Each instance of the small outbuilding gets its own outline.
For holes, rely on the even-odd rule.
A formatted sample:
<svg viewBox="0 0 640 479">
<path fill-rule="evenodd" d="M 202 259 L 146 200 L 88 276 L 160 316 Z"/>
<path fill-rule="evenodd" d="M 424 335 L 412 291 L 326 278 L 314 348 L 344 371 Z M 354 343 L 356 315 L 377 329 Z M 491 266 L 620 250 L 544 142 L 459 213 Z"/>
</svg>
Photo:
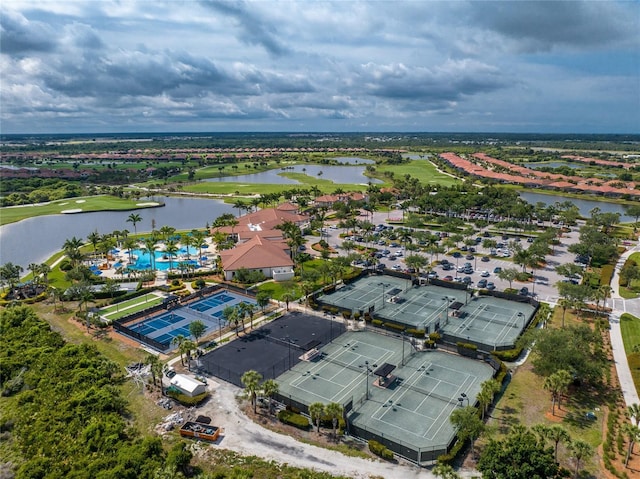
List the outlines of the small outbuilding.
<svg viewBox="0 0 640 479">
<path fill-rule="evenodd" d="M 206 388 L 204 384 L 196 379 L 186 375 L 181 374 L 177 374 L 170 379 L 170 384 L 184 394 L 190 397 L 197 396 L 206 392 Z"/>
</svg>

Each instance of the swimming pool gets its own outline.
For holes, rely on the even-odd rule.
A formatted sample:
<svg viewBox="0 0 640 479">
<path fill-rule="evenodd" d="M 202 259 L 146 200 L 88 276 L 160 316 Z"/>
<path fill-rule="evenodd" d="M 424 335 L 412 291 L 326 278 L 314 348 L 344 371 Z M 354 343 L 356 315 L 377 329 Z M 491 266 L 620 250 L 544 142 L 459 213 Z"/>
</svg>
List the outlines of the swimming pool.
<svg viewBox="0 0 640 479">
<path fill-rule="evenodd" d="M 173 257 L 171 261 L 166 253 L 162 251 L 156 251 L 154 254 L 156 270 L 164 271 L 169 269 L 172 264 L 174 269 L 177 269 L 179 263 L 186 263 L 197 267 L 198 263 L 195 259 L 185 259 L 186 255 L 197 256 L 198 250 L 192 247 L 187 248 L 182 246 Z M 129 269 L 138 270 L 144 270 L 151 269 L 151 257 L 150 253 L 139 249 L 131 250 L 132 255 L 137 258 L 135 264 L 128 266 Z"/>
</svg>

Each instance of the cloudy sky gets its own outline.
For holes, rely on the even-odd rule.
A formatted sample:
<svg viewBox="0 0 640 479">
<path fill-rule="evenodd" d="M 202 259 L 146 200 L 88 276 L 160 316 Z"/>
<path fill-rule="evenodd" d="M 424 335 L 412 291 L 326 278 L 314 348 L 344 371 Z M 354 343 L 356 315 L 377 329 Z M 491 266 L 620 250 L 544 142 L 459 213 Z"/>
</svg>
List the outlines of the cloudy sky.
<svg viewBox="0 0 640 479">
<path fill-rule="evenodd" d="M 640 133 L 640 3 L 636 1 L 497 1 L 329 1 L 63 0 L 3 0 L 1 4 L 0 125 L 3 133 L 247 131 L 372 131 Z"/>
</svg>

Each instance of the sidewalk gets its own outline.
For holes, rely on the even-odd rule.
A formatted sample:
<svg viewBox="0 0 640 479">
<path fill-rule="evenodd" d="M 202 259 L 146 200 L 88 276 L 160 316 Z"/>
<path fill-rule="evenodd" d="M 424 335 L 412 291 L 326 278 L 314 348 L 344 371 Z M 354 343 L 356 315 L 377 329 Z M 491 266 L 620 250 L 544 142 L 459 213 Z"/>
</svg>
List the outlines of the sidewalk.
<svg viewBox="0 0 640 479">
<path fill-rule="evenodd" d="M 640 251 L 640 246 L 636 245 L 625 252 L 619 259 L 615 267 L 613 277 L 611 283 L 612 290 L 611 299 L 615 299 L 620 301 L 612 301 L 614 307 L 610 316 L 610 337 L 613 354 L 620 385 L 626 405 L 640 404 L 640 399 L 633 380 L 625 352 L 620 325 L 620 318 L 627 308 L 626 303 L 635 303 L 640 304 L 640 299 L 635 299 L 623 300 L 619 294 L 619 273 L 622 267 L 629 256 L 634 253 Z M 622 310 L 615 306 L 618 304 L 622 304 Z"/>
</svg>

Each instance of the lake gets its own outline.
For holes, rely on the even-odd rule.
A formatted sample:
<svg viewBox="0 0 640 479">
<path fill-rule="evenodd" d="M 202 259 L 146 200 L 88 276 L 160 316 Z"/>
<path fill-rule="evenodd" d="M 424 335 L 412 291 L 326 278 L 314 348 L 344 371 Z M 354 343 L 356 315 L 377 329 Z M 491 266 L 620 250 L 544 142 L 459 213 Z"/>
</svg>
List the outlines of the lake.
<svg viewBox="0 0 640 479">
<path fill-rule="evenodd" d="M 566 166 L 572 169 L 582 169 L 589 165 L 585 164 L 566 162 L 555 162 L 551 161 L 549 162 L 538 162 L 522 163 L 522 166 L 532 169 L 538 169 L 544 167 L 552 168 L 556 168 Z"/>
<path fill-rule="evenodd" d="M 635 218 L 626 215 L 623 205 L 614 203 L 604 202 L 594 200 L 578 199 L 565 197 L 558 195 L 551 195 L 528 192 L 521 192 L 520 197 L 526 201 L 534 205 L 538 202 L 542 202 L 548 205 L 558 202 L 570 201 L 578 207 L 582 216 L 586 217 L 590 217 L 590 211 L 597 207 L 603 212 L 607 212 L 620 213 L 620 220 L 623 222 L 630 222 L 635 221 Z"/>
<path fill-rule="evenodd" d="M 329 180 L 338 184 L 356 184 L 381 183 L 379 179 L 369 178 L 364 175 L 365 167 L 359 166 L 304 165 L 296 165 L 273 169 L 268 171 L 252 174 L 214 178 L 210 178 L 202 181 L 213 182 L 227 182 L 253 184 L 293 184 L 300 185 L 301 183 L 295 180 L 280 176 L 281 173 L 288 172 L 302 173 L 320 179 Z M 357 159 L 360 161 L 367 161 L 363 159 Z M 349 160 L 354 160 L 354 158 L 349 158 Z"/>
<path fill-rule="evenodd" d="M 85 240 L 90 233 L 97 229 L 102 234 L 125 229 L 134 232 L 133 225 L 126 221 L 131 211 L 97 212 L 77 214 L 42 216 L 30 218 L 16 223 L 0 226 L 0 264 L 12 262 L 26 268 L 29 263 L 41 263 L 61 249 L 64 242 L 74 236 Z M 226 213 L 235 213 L 232 206 L 219 200 L 195 198 L 171 197 L 154 197 L 153 200 L 165 202 L 165 207 L 138 210 L 134 212 L 142 217 L 142 221 L 136 225 L 138 232 L 151 231 L 154 219 L 156 230 L 165 225 L 181 229 L 203 229 L 207 223 L 211 224 L 216 218 Z"/>
</svg>

